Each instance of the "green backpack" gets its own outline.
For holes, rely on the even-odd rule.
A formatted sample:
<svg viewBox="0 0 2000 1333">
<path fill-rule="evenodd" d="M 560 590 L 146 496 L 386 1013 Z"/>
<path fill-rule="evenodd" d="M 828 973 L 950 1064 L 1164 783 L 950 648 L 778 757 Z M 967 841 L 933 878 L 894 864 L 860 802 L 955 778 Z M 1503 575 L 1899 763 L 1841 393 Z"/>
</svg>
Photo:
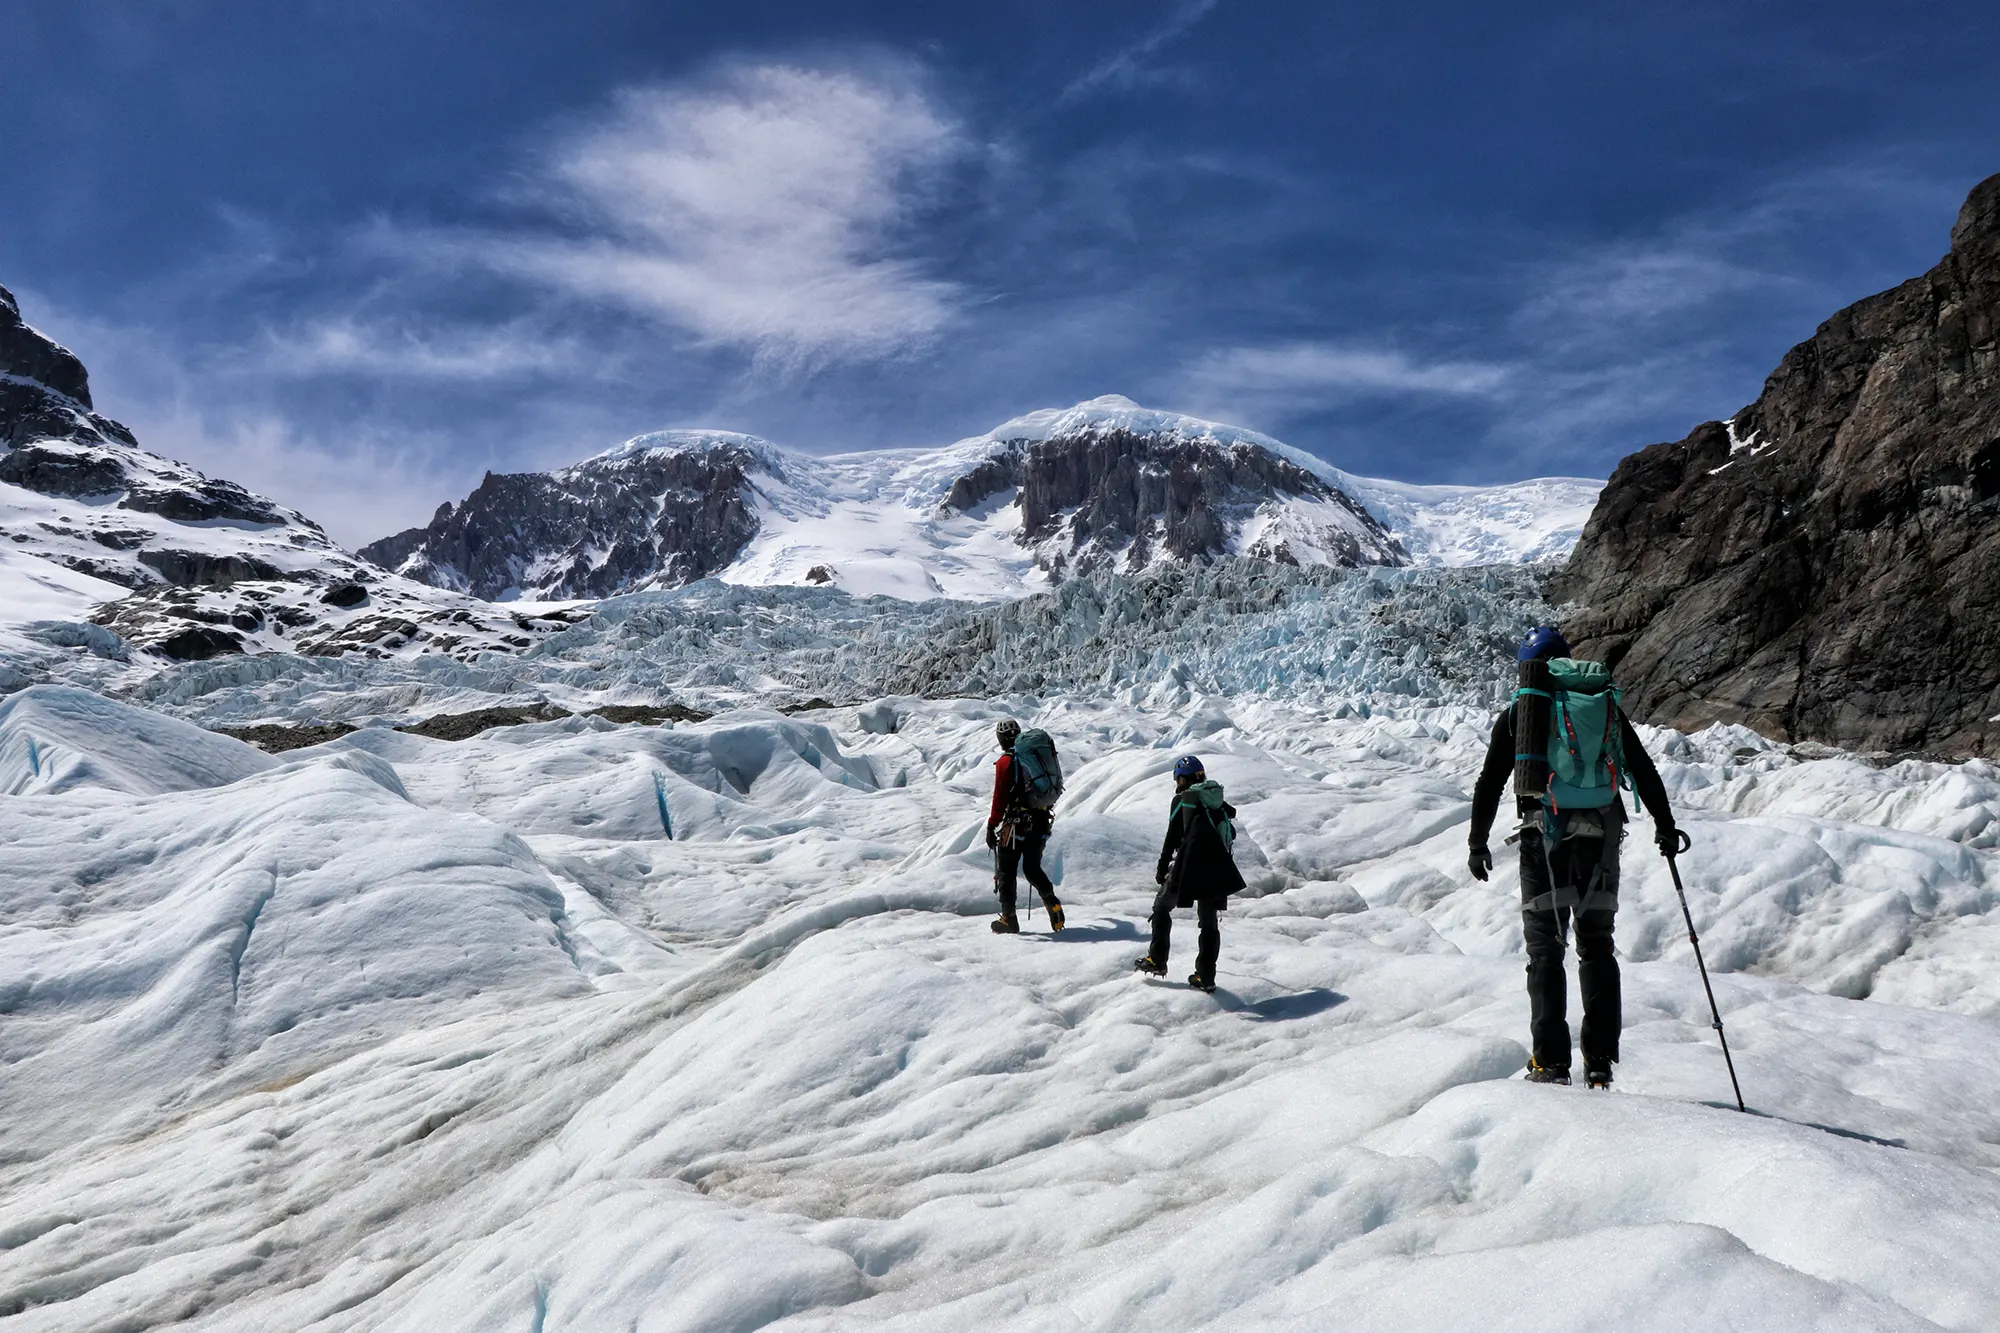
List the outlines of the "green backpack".
<svg viewBox="0 0 2000 1333">
<path fill-rule="evenodd" d="M 1567 809 L 1602 809 L 1618 802 L 1620 789 L 1632 789 L 1625 765 L 1617 708 L 1622 693 L 1613 683 L 1609 668 L 1599 662 L 1559 657 L 1548 661 L 1551 688 L 1548 692 L 1550 724 L 1546 744 L 1550 771 L 1546 805 L 1552 813 Z M 1516 696 L 1545 692 L 1523 687 Z"/>
</svg>

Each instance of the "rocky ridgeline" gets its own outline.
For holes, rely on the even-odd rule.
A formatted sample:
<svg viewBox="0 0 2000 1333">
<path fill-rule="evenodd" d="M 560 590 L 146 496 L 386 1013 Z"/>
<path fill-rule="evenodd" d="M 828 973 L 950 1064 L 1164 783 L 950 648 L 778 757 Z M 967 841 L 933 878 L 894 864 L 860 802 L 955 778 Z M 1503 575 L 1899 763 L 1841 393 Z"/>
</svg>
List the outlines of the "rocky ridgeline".
<svg viewBox="0 0 2000 1333">
<path fill-rule="evenodd" d="M 487 476 L 465 500 L 439 508 L 431 523 L 362 547 L 361 555 L 405 576 L 484 597 L 585 598 L 678 587 L 729 569 L 763 536 L 780 545 L 840 540 L 822 528 L 813 536 L 800 535 L 798 520 L 841 507 L 865 526 L 891 514 L 885 532 L 919 511 L 935 545 L 898 551 L 871 549 L 865 556 L 952 557 L 954 518 L 976 519 L 1002 501 L 1020 567 L 1056 580 L 1113 568 L 1135 573 L 1159 561 L 1198 561 L 1231 554 L 1306 567 L 1409 564 L 1405 547 L 1352 495 L 1247 432 L 1145 409 L 1113 396 L 1058 413 L 1033 414 L 983 437 L 934 451 L 896 451 L 826 460 L 784 451 L 754 437 L 717 432 L 662 431 L 557 472 Z M 749 581 L 837 582 L 841 559 L 829 556 L 774 581 L 767 570 Z"/>
<path fill-rule="evenodd" d="M 1623 460 L 1551 593 L 1578 606 L 1567 626 L 1582 653 L 1615 663 L 1636 717 L 1688 730 L 1715 721 L 1742 722 L 1778 739 L 1820 741 L 1860 750 L 2000 754 L 2000 291 L 2000 175 L 1977 185 L 1959 214 L 1949 253 L 1929 273 L 1847 307 L 1785 356 L 1758 399 L 1729 422 L 1703 423 L 1681 442 L 1657 444 Z"/>
<path fill-rule="evenodd" d="M 523 589 L 549 599 L 597 598 L 648 587 L 677 587 L 718 572 L 733 561 L 759 529 L 751 504 L 753 473 L 776 468 L 768 447 L 753 437 L 718 435 L 691 437 L 687 448 L 653 448 L 599 457 L 553 473 L 489 474 L 464 501 L 442 505 L 427 527 L 411 529 L 360 548 L 361 556 L 409 578 L 489 599 L 520 595 Z"/>
<path fill-rule="evenodd" d="M 86 369 L 75 355 L 25 323 L 12 293 L 0 287 L 0 445 L 0 482 L 58 500 L 97 501 L 82 511 L 60 510 L 35 523 L 38 532 L 16 531 L 5 534 L 14 545 L 49 545 L 60 564 L 122 586 L 217 584 L 247 578 L 284 576 L 277 565 L 246 552 L 219 553 L 206 544 L 177 549 L 161 540 L 161 523 L 188 524 L 225 520 L 287 530 L 295 545 L 338 551 L 313 522 L 231 482 L 207 478 L 193 469 L 143 452 L 128 427 L 94 412 Z"/>
<path fill-rule="evenodd" d="M 342 550 L 309 517 L 250 491 L 140 448 L 130 429 L 94 412 L 87 372 L 79 358 L 24 322 L 14 296 L 0 287 L 0 501 L 0 545 L 97 579 L 106 600 L 89 615 L 94 624 L 114 630 L 126 646 L 156 657 L 193 661 L 254 651 L 285 651 L 324 656 L 438 651 L 467 658 L 485 650 L 518 651 L 567 621 L 516 615 L 395 578 Z"/>
</svg>

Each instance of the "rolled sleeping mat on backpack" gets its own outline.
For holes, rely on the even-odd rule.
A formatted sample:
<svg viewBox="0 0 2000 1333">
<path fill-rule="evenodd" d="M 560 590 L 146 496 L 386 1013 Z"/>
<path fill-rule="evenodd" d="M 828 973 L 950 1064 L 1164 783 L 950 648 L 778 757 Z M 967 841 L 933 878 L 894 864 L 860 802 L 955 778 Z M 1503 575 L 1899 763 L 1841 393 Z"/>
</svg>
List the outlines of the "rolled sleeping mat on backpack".
<svg viewBox="0 0 2000 1333">
<path fill-rule="evenodd" d="M 1520 664 L 1518 691 L 1515 696 L 1513 725 L 1516 755 L 1514 771 L 1514 785 L 1517 801 L 1525 814 L 1532 805 L 1538 806 L 1549 785 L 1550 771 L 1548 748 L 1551 725 L 1552 681 L 1547 661 L 1538 659 Z"/>
</svg>

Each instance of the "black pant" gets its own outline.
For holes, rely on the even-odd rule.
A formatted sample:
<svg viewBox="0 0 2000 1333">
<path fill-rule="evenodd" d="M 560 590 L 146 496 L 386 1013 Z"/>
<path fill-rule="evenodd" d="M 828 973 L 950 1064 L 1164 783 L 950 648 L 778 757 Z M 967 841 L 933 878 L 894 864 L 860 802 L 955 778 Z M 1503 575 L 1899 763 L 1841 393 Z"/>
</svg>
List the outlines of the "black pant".
<svg viewBox="0 0 2000 1333">
<path fill-rule="evenodd" d="M 1567 991 L 1563 933 L 1572 920 L 1571 908 L 1523 911 L 1523 925 L 1528 955 L 1527 973 L 1531 1007 L 1531 1034 L 1536 1062 L 1544 1067 L 1567 1069 L 1571 1062 L 1571 1036 L 1566 1014 Z M 1614 911 L 1589 911 L 1574 914 L 1578 968 L 1583 1011 L 1581 1045 L 1586 1066 L 1607 1064 L 1618 1059 L 1622 1017 L 1620 972 L 1613 948 Z"/>
<path fill-rule="evenodd" d="M 1567 1016 L 1567 980 L 1564 967 L 1565 933 L 1574 921 L 1583 1012 L 1581 1043 L 1586 1066 L 1617 1061 L 1622 1014 L 1620 973 L 1614 950 L 1618 829 L 1607 838 L 1574 838 L 1559 843 L 1545 857 L 1542 836 L 1532 829 L 1522 836 L 1521 852 L 1524 905 L 1522 916 L 1531 1011 L 1531 1038 L 1536 1062 L 1544 1067 L 1566 1069 L 1571 1065 L 1571 1039 Z"/>
<path fill-rule="evenodd" d="M 1004 841 L 996 848 L 995 867 L 995 888 L 1000 900 L 1002 914 L 1011 918 L 1016 914 L 1017 892 L 1017 871 L 1024 872 L 1029 884 L 1037 891 L 1045 906 L 1055 906 L 1058 902 L 1052 882 L 1042 867 L 1041 858 L 1049 835 L 1028 829 L 1018 829 L 1010 842 Z"/>
<path fill-rule="evenodd" d="M 1212 982 L 1218 960 L 1220 939 L 1216 902 L 1197 899 L 1198 929 L 1198 945 L 1195 973 Z M 1153 935 L 1149 956 L 1163 966 L 1169 959 L 1172 929 L 1172 915 L 1177 903 L 1177 891 L 1163 885 L 1156 895 L 1151 917 Z"/>
</svg>

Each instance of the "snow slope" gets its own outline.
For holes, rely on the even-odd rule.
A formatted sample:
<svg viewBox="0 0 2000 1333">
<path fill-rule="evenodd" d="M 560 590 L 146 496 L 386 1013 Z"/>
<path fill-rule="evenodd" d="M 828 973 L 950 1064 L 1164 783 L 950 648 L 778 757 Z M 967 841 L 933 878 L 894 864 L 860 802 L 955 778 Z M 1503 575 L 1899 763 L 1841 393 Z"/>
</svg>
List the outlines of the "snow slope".
<svg viewBox="0 0 2000 1333">
<path fill-rule="evenodd" d="M 98 604 L 124 596 L 130 589 L 15 548 L 0 546 L 0 624 L 21 625 L 47 620 L 84 620 Z"/>
<path fill-rule="evenodd" d="M 226 569 L 232 578 L 309 578 L 323 583 L 350 577 L 369 568 L 342 550 L 305 516 L 226 482 L 216 481 L 187 466 L 116 440 L 40 439 L 12 451 L 9 460 L 44 489 L 0 480 L 0 532 L 13 549 L 127 588 L 179 582 L 217 583 Z"/>
<path fill-rule="evenodd" d="M 1349 476 L 1341 484 L 1403 541 L 1416 565 L 1455 566 L 1527 563 L 1566 559 L 1581 535 L 1605 483 L 1589 478 L 1549 477 L 1491 486 L 1421 485 Z"/>
<path fill-rule="evenodd" d="M 1683 867 L 1754 1116 L 1734 1111 L 1671 888 L 1641 821 L 1626 849 L 1626 1049 L 1611 1094 L 1523 1084 L 1526 1013 L 1510 848 L 1487 885 L 1464 870 L 1467 785 L 1485 745 L 1484 708 L 1417 696 L 1340 716 L 1275 695 L 1207 696 L 1178 685 L 1143 702 L 1117 691 L 932 702 L 901 695 L 789 718 L 748 708 L 682 727 L 618 727 L 592 717 L 503 729 L 456 745 L 376 728 L 275 760 L 82 691 L 35 687 L 0 707 L 0 1168 L 0 1305 L 10 1328 L 387 1329 L 1674 1329 L 1982 1329 L 2000 1326 L 2000 1058 L 2000 769 L 1804 758 L 1734 730 L 1647 734 L 1696 844 Z M 1218 994 L 1134 978 L 1173 756 L 1195 748 L 1237 802 L 1249 889 L 1226 914 Z M 1071 910 L 1066 933 L 993 937 L 982 822 L 994 719 L 1011 713 L 1058 736 L 1070 780 L 1047 861 Z"/>
<path fill-rule="evenodd" d="M 977 449 L 954 448 L 946 451 L 890 450 L 818 457 L 785 453 L 781 473 L 759 479 L 756 497 L 759 531 L 719 578 L 745 586 L 829 584 L 855 596 L 891 596 L 908 602 L 946 597 L 979 602 L 1017 596 L 1048 586 L 1034 549 L 1017 541 L 1021 522 L 1011 492 L 963 513 L 943 505 L 953 480 L 984 457 Z"/>
</svg>

